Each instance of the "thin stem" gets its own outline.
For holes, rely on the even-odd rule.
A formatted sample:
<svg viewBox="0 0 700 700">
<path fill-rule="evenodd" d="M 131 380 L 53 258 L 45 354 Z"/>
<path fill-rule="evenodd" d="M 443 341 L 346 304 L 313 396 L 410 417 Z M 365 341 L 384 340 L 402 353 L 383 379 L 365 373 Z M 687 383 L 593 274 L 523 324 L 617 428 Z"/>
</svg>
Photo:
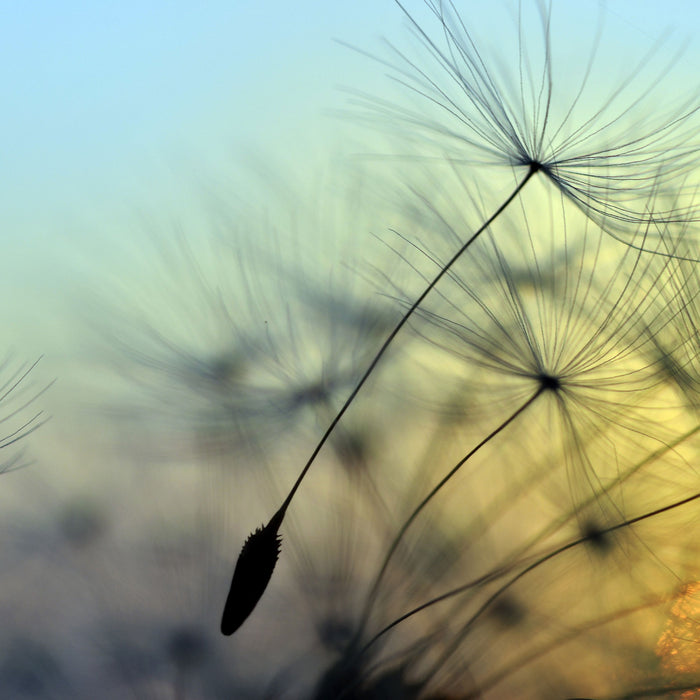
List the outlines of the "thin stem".
<svg viewBox="0 0 700 700">
<path fill-rule="evenodd" d="M 405 613 L 388 624 L 373 636 L 359 651 L 358 656 L 365 654 L 380 638 L 403 622 L 426 609 L 463 593 L 478 586 L 491 582 L 505 575 L 522 563 L 522 558 L 537 543 L 560 528 L 575 516 L 576 511 L 572 511 L 566 518 L 544 529 L 531 541 L 521 548 L 519 553 L 514 556 L 513 561 L 433 598 Z M 643 467 L 664 454 L 675 449 L 690 438 L 700 432 L 700 425 L 697 425 L 674 441 L 648 456 L 642 461 L 636 464 L 626 473 L 616 479 L 610 486 L 618 485 L 637 473 Z M 582 506 L 589 505 L 606 493 L 605 489 L 592 495 Z M 589 538 L 581 538 L 577 543 L 587 540 Z M 619 524 L 610 529 L 619 529 Z M 607 530 L 600 533 L 607 534 Z"/>
<path fill-rule="evenodd" d="M 519 572 L 506 582 L 491 595 L 487 599 L 463 626 L 461 632 L 447 648 L 422 680 L 421 685 L 427 684 L 442 667 L 456 650 L 473 624 L 491 605 L 494 601 L 521 579 L 549 561 L 574 548 L 589 541 L 589 537 L 585 536 L 567 543 L 538 559 Z M 602 530 L 601 534 L 605 535 L 657 516 L 683 506 L 700 499 L 700 491 L 683 499 L 632 518 L 623 520 L 616 524 Z"/>
<path fill-rule="evenodd" d="M 504 202 L 460 248 L 413 303 L 386 339 L 355 387 L 324 433 L 283 503 L 266 526 L 257 530 L 248 538 L 237 560 L 222 617 L 221 632 L 227 636 L 234 633 L 247 618 L 256 606 L 268 584 L 278 558 L 280 539 L 278 533 L 289 505 L 305 476 L 322 448 L 396 336 L 435 286 L 469 247 L 509 205 L 518 195 L 529 180 L 542 166 L 536 162 L 532 162 L 526 175 Z M 372 591 L 360 630 L 362 632 L 380 581 L 389 559 L 407 528 L 418 513 L 449 477 L 449 475 L 420 506 L 402 530 L 393 545 Z M 453 473 L 482 445 L 501 430 L 532 402 L 541 390 L 476 448 L 454 469 Z"/>
<path fill-rule="evenodd" d="M 422 500 L 399 530 L 388 550 L 368 596 L 353 643 L 359 641 L 369 618 L 372 608 L 376 600 L 380 586 L 391 559 L 398 547 L 406 532 L 424 508 L 442 488 L 474 454 L 501 432 L 526 410 L 547 389 L 541 386 L 536 392 L 504 421 L 483 439 L 452 468 L 433 488 Z"/>
<path fill-rule="evenodd" d="M 541 167 L 539 163 L 531 163 L 526 175 L 509 196 L 473 235 L 468 239 L 442 268 L 436 276 L 413 303 L 386 339 L 372 361 L 319 441 L 278 512 L 283 518 L 291 501 L 314 461 L 326 442 L 394 339 L 414 313 L 433 289 L 463 254 L 477 239 L 498 217 L 518 195 L 530 179 Z"/>
</svg>

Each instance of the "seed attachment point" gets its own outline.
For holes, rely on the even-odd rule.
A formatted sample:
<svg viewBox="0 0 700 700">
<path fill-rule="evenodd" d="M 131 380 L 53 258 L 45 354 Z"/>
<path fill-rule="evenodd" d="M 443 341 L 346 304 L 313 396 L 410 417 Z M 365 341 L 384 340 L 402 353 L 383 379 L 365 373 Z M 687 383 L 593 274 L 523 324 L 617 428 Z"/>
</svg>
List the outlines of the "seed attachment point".
<svg viewBox="0 0 700 700">
<path fill-rule="evenodd" d="M 545 372 L 541 372 L 535 377 L 539 384 L 542 391 L 551 391 L 555 392 L 560 390 L 562 386 L 561 380 L 554 375 L 549 374 Z"/>
<path fill-rule="evenodd" d="M 612 548 L 612 542 L 610 538 L 610 533 L 600 527 L 593 521 L 588 521 L 582 525 L 582 533 L 585 543 L 593 549 L 601 554 L 607 553 Z"/>
</svg>

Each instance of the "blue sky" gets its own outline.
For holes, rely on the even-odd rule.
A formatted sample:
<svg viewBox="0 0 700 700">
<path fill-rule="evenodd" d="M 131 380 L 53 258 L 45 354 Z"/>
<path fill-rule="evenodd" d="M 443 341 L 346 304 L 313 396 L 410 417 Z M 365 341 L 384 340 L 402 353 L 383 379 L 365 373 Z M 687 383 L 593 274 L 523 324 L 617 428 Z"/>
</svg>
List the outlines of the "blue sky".
<svg viewBox="0 0 700 700">
<path fill-rule="evenodd" d="M 402 38 L 406 32 L 400 10 L 391 0 L 361 0 L 350 3 L 303 0 L 295 2 L 210 1 L 206 3 L 109 1 L 13 2 L 2 0 L 0 4 L 0 85 L 2 90 L 0 196 L 0 225 L 5 246 L 6 284 L 32 284 L 57 262 L 56 252 L 76 248 L 90 254 L 88 240 L 98 248 L 103 237 L 115 236 L 135 212 L 151 210 L 167 218 L 169 207 L 194 196 L 198 179 L 211 180 L 240 167 L 247 160 L 290 151 L 297 160 L 307 145 L 331 133 L 337 124 L 323 113 L 344 103 L 338 85 L 368 85 L 378 67 L 332 40 L 338 38 L 371 51 L 381 49 L 381 37 Z M 609 0 L 606 11 L 614 22 L 629 29 L 628 38 L 642 46 L 667 28 L 675 30 L 670 49 L 686 37 L 691 41 L 688 61 L 699 55 L 691 34 L 700 24 L 700 10 L 695 2 Z M 598 7 L 555 0 L 555 11 L 595 15 Z M 488 27 L 488 18 L 476 16 L 475 3 L 466 3 L 473 26 Z M 408 6 L 421 8 L 414 0 Z"/>
<path fill-rule="evenodd" d="M 382 13 L 368 11 L 377 3 L 354 4 L 354 11 L 344 16 L 318 3 L 280 3 L 273 5 L 245 0 L 237 2 L 181 3 L 147 2 L 114 2 L 6 3 L 1 15 L 0 81 L 4 97 L 0 126 L 6 137 L 3 150 L 2 205 L 6 217 L 12 211 L 20 223 L 25 215 L 35 216 L 39 208 L 67 214 L 95 198 L 137 195 L 145 181 L 155 191 L 154 174 L 172 158 L 209 158 L 209 151 L 233 152 L 269 127 L 315 108 L 308 104 L 329 91 L 336 76 L 329 62 L 346 60 L 345 51 L 332 43 L 331 36 L 346 35 L 355 40 L 364 34 L 363 26 L 376 27 Z"/>
<path fill-rule="evenodd" d="M 400 36 L 402 21 L 398 8 L 389 0 L 336 3 L 307 0 L 299 2 L 212 1 L 195 5 L 183 2 L 0 2 L 0 83 L 4 95 L 0 125 L 5 136 L 1 187 L 4 206 L 16 211 L 28 205 L 34 212 L 44 204 L 75 206 L 87 195 L 97 196 L 123 188 L 125 193 L 133 193 L 132 169 L 155 167 L 158 161 L 187 154 L 196 157 L 199 149 L 229 151 L 253 138 L 265 140 L 265 133 L 291 122 L 292 134 L 309 115 L 339 101 L 332 88 L 339 82 L 353 83 L 352 71 L 370 70 L 368 64 L 332 41 L 335 36 L 370 49 L 378 47 L 380 35 Z M 635 2 L 610 0 L 606 10 L 643 36 L 673 26 L 689 32 L 698 25 L 699 12 L 694 2 Z"/>
</svg>

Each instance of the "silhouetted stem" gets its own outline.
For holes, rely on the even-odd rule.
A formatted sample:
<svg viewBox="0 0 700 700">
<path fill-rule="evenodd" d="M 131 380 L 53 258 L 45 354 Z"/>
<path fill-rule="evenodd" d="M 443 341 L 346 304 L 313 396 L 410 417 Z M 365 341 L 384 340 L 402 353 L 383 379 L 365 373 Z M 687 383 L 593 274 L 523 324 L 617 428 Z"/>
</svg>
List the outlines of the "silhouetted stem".
<svg viewBox="0 0 700 700">
<path fill-rule="evenodd" d="M 492 604 L 499 597 L 521 579 L 547 562 L 572 549 L 589 541 L 589 536 L 584 536 L 568 543 L 543 556 L 519 572 L 506 582 L 487 599 L 464 625 L 461 632 L 453 641 L 422 680 L 422 684 L 427 684 L 449 659 L 463 641 L 464 636 L 473 624 Z M 602 534 L 606 535 L 683 506 L 700 499 L 700 492 L 691 495 L 683 499 L 630 519 L 623 520 L 612 526 L 602 530 Z"/>
<path fill-rule="evenodd" d="M 358 629 L 355 636 L 355 642 L 359 641 L 366 625 L 385 573 L 394 554 L 406 532 L 424 508 L 445 485 L 474 454 L 501 432 L 534 403 L 539 396 L 547 390 L 541 386 L 537 391 L 503 422 L 483 439 L 452 468 L 433 488 L 416 507 L 397 533 L 388 550 L 368 596 Z"/>
<path fill-rule="evenodd" d="M 420 295 L 412 304 L 386 339 L 354 388 L 319 441 L 280 509 L 284 514 L 300 485 L 317 456 L 351 404 L 372 373 L 391 343 L 414 313 L 420 306 L 429 294 L 463 254 L 498 217 L 518 195 L 530 179 L 540 168 L 539 164 L 534 163 L 530 167 L 527 174 L 510 195 L 481 227 L 470 237 L 441 269 Z"/>
<path fill-rule="evenodd" d="M 315 459 L 394 339 L 431 291 L 469 247 L 497 218 L 518 195 L 529 180 L 541 167 L 534 162 L 523 179 L 504 202 L 460 248 L 445 265 L 409 308 L 384 342 L 368 367 L 322 436 L 283 503 L 267 525 L 253 532 L 244 545 L 236 564 L 230 589 L 224 608 L 221 624 L 222 633 L 228 636 L 237 630 L 254 609 L 268 584 L 279 554 L 280 542 L 278 532 L 290 503 Z M 536 397 L 533 398 L 481 444 L 483 444 L 503 428 Z M 410 522 L 404 526 L 392 549 L 390 557 Z M 419 508 L 425 505 L 434 492 Z"/>
<path fill-rule="evenodd" d="M 557 524 L 554 529 L 546 528 L 531 541 L 521 548 L 519 553 L 512 563 L 503 566 L 433 598 L 405 613 L 391 622 L 374 635 L 360 650 L 358 655 L 362 655 L 383 636 L 404 621 L 425 610 L 444 601 L 457 596 L 476 586 L 490 582 L 512 571 L 518 563 L 518 557 L 524 556 L 535 544 L 573 518 L 576 513 L 575 511 Z M 700 432 L 700 424 L 688 431 L 677 439 L 656 451 L 634 466 L 626 473 L 615 480 L 612 485 L 621 484 L 639 471 L 642 467 L 659 458 L 666 453 L 674 450 L 683 443 Z M 588 506 L 604 494 L 605 490 L 593 494 L 583 505 Z M 577 543 L 585 541 L 589 538 L 581 538 Z M 600 534 L 606 534 L 610 530 L 604 530 Z M 618 529 L 619 525 L 610 529 Z"/>
</svg>

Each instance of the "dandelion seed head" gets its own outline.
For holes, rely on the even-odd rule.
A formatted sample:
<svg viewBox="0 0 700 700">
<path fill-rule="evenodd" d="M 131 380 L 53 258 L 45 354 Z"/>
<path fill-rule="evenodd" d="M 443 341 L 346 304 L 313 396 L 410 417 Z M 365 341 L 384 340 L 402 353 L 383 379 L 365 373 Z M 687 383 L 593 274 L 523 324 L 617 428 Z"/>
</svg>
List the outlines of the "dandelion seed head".
<svg viewBox="0 0 700 700">
<path fill-rule="evenodd" d="M 433 166 L 459 168 L 467 178 L 473 167 L 499 164 L 540 174 L 570 202 L 612 234 L 628 242 L 629 230 L 643 221 L 673 222 L 697 217 L 689 181 L 698 158 L 697 124 L 699 104 L 697 90 L 686 92 L 687 98 L 674 103 L 659 90 L 675 61 L 666 61 L 661 44 L 645 49 L 640 57 L 627 59 L 618 85 L 609 86 L 611 72 L 604 58 L 596 55 L 601 49 L 604 21 L 592 22 L 589 55 L 580 55 L 560 38 L 572 35 L 561 25 L 558 7 L 535 2 L 518 6 L 517 15 L 498 28 L 500 40 L 497 49 L 490 45 L 456 3 L 425 0 L 425 14 L 398 3 L 417 41 L 408 49 L 395 46 L 393 56 L 381 62 L 388 64 L 397 85 L 404 91 L 404 100 L 358 95 L 358 100 L 374 117 L 373 124 L 405 125 L 402 135 L 403 161 L 430 162 Z M 644 206 L 650 195 L 661 188 L 685 193 L 676 206 L 651 211 Z M 405 150 L 407 142 L 417 147 L 409 156 Z"/>
<path fill-rule="evenodd" d="M 558 392 L 561 388 L 562 384 L 560 379 L 554 375 L 549 374 L 545 373 L 540 373 L 536 378 L 542 390 L 545 391 Z"/>
</svg>

